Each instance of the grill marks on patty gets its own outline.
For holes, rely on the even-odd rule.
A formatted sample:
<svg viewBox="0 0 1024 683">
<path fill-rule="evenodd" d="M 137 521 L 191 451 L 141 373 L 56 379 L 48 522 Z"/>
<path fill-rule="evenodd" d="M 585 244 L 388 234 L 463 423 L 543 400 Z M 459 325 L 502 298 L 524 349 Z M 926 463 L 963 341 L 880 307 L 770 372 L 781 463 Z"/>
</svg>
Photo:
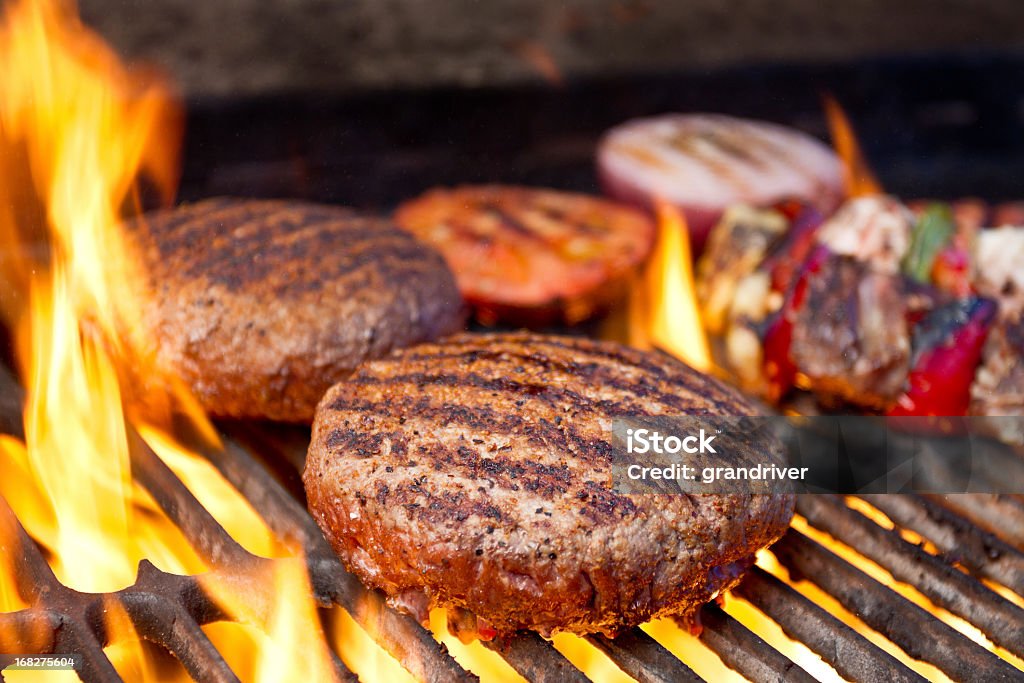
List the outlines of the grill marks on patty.
<svg viewBox="0 0 1024 683">
<path fill-rule="evenodd" d="M 319 404 L 303 478 L 312 514 L 349 569 L 402 604 L 421 590 L 429 603 L 470 610 L 503 634 L 522 628 L 611 634 L 665 614 L 685 615 L 736 580 L 723 581 L 714 568 L 741 562 L 782 533 L 792 512 L 792 496 L 624 495 L 612 490 L 611 422 L 618 415 L 751 414 L 752 407 L 735 394 L 668 357 L 638 352 L 605 342 L 521 333 L 459 335 L 437 343 L 423 344 L 362 365 L 349 379 L 334 386 Z M 777 459 L 782 446 L 765 442 L 759 455 Z M 746 456 L 737 452 L 722 454 L 723 463 Z"/>
<path fill-rule="evenodd" d="M 218 198 L 147 215 L 134 226 L 150 276 L 147 318 L 157 337 L 161 364 L 185 380 L 207 410 L 215 415 L 309 422 L 323 393 L 364 360 L 459 329 L 464 321 L 463 304 L 453 277 L 439 253 L 382 218 L 357 214 L 349 209 L 290 201 Z"/>
<path fill-rule="evenodd" d="M 644 260 L 652 245 L 655 231 L 651 218 L 633 208 L 586 195 L 511 186 L 486 185 L 452 188 L 437 188 L 400 206 L 394 215 L 398 224 L 442 251 L 456 275 L 460 288 L 482 321 L 541 326 L 562 321 L 574 323 L 591 316 L 621 296 L 624 283 Z"/>
<path fill-rule="evenodd" d="M 153 223 L 150 229 L 152 238 L 163 258 L 175 261 L 185 249 L 194 253 L 184 265 L 182 276 L 201 279 L 237 292 L 255 286 L 271 295 L 283 296 L 322 289 L 328 280 L 367 279 L 367 274 L 374 274 L 372 279 L 384 283 L 395 276 L 429 272 L 436 264 L 423 257 L 425 247 L 406 233 L 392 229 L 385 219 L 361 215 L 345 209 L 321 208 L 308 211 L 308 205 L 279 202 L 240 202 L 228 199 L 215 199 L 180 209 L 174 220 Z M 318 267 L 319 278 L 299 278 L 299 270 Z"/>
<path fill-rule="evenodd" d="M 730 397 L 722 397 L 715 381 L 701 375 L 682 377 L 671 366 L 674 361 L 616 346 L 550 336 L 530 335 L 531 343 L 527 349 L 519 341 L 528 335 L 511 335 L 497 343 L 483 347 L 474 337 L 461 337 L 449 340 L 442 346 L 412 348 L 399 360 L 403 368 L 424 373 L 421 379 L 406 375 L 406 380 L 420 384 L 434 381 L 451 385 L 467 382 L 495 390 L 541 397 L 547 399 L 558 396 L 617 414 L 634 414 L 640 402 L 645 406 L 651 401 L 664 405 L 668 414 L 727 414 L 736 406 Z M 389 380 L 387 374 L 363 373 L 353 381 L 369 383 Z M 453 361 L 442 374 L 425 375 L 447 360 Z M 527 378 L 539 376 L 545 377 L 543 384 L 528 383 Z M 580 394 L 563 388 L 569 384 L 580 387 Z M 697 406 L 694 399 L 698 394 L 705 403 Z"/>
<path fill-rule="evenodd" d="M 526 491 L 544 501 L 572 500 L 582 513 L 595 519 L 632 514 L 637 510 L 629 498 L 610 491 L 612 449 L 607 434 L 614 415 L 659 414 L 727 414 L 736 407 L 709 379 L 670 371 L 666 360 L 612 345 L 524 334 L 489 337 L 463 335 L 435 345 L 423 345 L 364 367 L 346 382 L 350 389 L 325 402 L 320 410 L 335 411 L 340 420 L 327 434 L 326 446 L 335 453 L 382 458 L 398 470 L 456 473 L 469 488 L 482 486 L 490 497 L 496 494 L 495 487 L 511 494 Z M 389 492 L 401 504 L 408 504 L 407 494 L 423 492 L 398 485 Z M 528 451 L 544 459 L 527 461 L 508 455 Z M 412 514 L 431 515 L 430 505 L 411 509 Z M 443 499 L 430 501 L 434 508 L 450 505 Z M 588 478 L 579 478 L 580 469 L 590 472 Z M 571 468 L 565 458 L 577 461 Z M 373 432 L 366 430 L 372 418 Z"/>
</svg>

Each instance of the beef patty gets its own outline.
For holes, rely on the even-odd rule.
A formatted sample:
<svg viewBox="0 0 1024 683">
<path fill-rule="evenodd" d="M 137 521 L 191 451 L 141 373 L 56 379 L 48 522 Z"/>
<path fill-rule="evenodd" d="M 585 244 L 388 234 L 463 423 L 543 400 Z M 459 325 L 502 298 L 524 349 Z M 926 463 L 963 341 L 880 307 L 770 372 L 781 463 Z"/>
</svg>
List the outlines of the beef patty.
<svg viewBox="0 0 1024 683">
<path fill-rule="evenodd" d="M 368 585 L 384 590 L 394 603 L 424 618 L 430 606 L 439 605 L 476 616 L 480 633 L 505 633 L 519 629 L 613 634 L 663 614 L 686 615 L 735 582 L 755 552 L 781 536 L 793 512 L 791 495 L 623 495 L 611 490 L 611 418 L 618 415 L 756 415 L 755 409 L 732 390 L 674 360 L 609 343 L 520 332 L 456 336 L 440 343 L 424 344 L 363 365 L 349 380 L 332 387 L 318 407 L 304 476 L 309 508 L 344 563 Z"/>
<path fill-rule="evenodd" d="M 216 415 L 310 422 L 322 394 L 363 360 L 461 328 L 464 308 L 453 277 L 439 253 L 380 218 L 363 216 L 346 209 L 297 202 L 217 198 L 147 215 L 136 224 L 150 278 L 146 314 L 155 335 L 160 363 L 186 380 L 205 409 Z"/>
</svg>

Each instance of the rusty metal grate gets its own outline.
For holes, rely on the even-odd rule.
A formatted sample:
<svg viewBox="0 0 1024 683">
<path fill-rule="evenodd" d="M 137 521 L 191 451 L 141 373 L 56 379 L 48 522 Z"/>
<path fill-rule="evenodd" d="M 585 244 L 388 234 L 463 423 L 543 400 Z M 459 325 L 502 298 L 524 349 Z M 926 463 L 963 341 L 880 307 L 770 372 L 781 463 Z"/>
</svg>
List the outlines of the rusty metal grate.
<svg viewBox="0 0 1024 683">
<path fill-rule="evenodd" d="M 1017 656 L 1024 656 L 1024 610 L 981 582 L 985 578 L 1024 596 L 1024 501 L 1015 497 L 940 498 L 911 495 L 876 495 L 863 498 L 899 526 L 892 531 L 846 505 L 841 498 L 821 495 L 801 497 L 797 511 L 811 526 L 832 536 L 916 588 L 936 605 L 972 623 L 994 643 Z M 199 626 L 228 618 L 202 590 L 198 577 L 170 575 L 143 561 L 134 585 L 109 595 L 84 594 L 61 585 L 6 503 L 0 498 L 0 537 L 17 539 L 16 547 L 0 549 L 13 557 L 19 591 L 32 607 L 0 617 L 0 651 L 33 654 L 81 652 L 83 681 L 119 681 L 102 649 L 109 641 L 97 613 L 109 599 L 121 603 L 141 637 L 171 652 L 195 680 L 225 682 L 238 679 Z M 276 535 L 303 551 L 315 597 L 323 605 L 339 605 L 419 681 L 474 680 L 418 622 L 389 608 L 380 594 L 368 590 L 341 566 L 295 492 L 275 478 L 272 467 L 301 468 L 307 435 L 265 425 L 223 424 L 223 450 L 210 450 L 198 438 L 184 443 L 201 451 L 250 502 Z M 793 528 L 771 550 L 793 578 L 809 580 L 914 659 L 929 662 L 956 680 L 1018 681 L 1024 673 Z M 786 635 L 805 644 L 844 678 L 861 681 L 918 681 L 919 675 L 774 575 L 756 567 L 733 593 L 775 621 Z M 269 600 L 275 563 L 302 561 L 295 558 L 266 559 L 252 555 L 235 542 L 141 438 L 131 442 L 134 474 L 218 577 L 244 588 L 255 603 Z M 753 681 L 811 681 L 810 675 L 714 604 L 703 608 L 701 640 L 729 666 Z M 588 640 L 637 681 L 701 681 L 691 669 L 639 628 L 616 637 L 591 636 Z M 487 643 L 529 681 L 583 681 L 587 679 L 547 641 L 532 633 Z M 902 538 L 899 527 L 915 532 L 932 543 L 939 556 Z M 16 429 L 20 416 L 10 414 L 9 402 L 0 402 L 0 429 Z M 9 374 L 0 370 L 0 396 L 18 394 Z M 340 679 L 356 679 L 337 656 L 333 661 Z M 1002 525 L 984 527 L 998 518 Z"/>
</svg>

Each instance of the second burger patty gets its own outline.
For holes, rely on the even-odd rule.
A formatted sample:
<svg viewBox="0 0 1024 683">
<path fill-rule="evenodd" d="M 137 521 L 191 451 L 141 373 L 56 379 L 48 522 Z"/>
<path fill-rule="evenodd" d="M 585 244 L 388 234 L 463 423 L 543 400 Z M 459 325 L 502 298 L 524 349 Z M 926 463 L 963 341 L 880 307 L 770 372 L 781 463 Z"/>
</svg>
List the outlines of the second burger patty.
<svg viewBox="0 0 1024 683">
<path fill-rule="evenodd" d="M 484 635 L 523 629 L 613 634 L 664 614 L 687 616 L 716 593 L 733 585 L 754 553 L 781 536 L 793 512 L 791 495 L 624 495 L 611 489 L 611 418 L 634 415 L 752 415 L 757 411 L 734 391 L 668 357 L 644 353 L 611 343 L 524 333 L 455 336 L 440 343 L 419 345 L 363 365 L 349 380 L 332 387 L 318 408 L 304 479 L 310 510 L 347 566 L 367 584 L 385 591 L 393 602 L 424 619 L 430 606 L 450 607 L 458 622 Z M 779 454 L 770 443 L 756 446 L 770 460 Z"/>
<path fill-rule="evenodd" d="M 185 381 L 208 413 L 221 416 L 310 423 L 317 401 L 331 385 L 348 375 L 361 361 L 462 328 L 465 310 L 453 277 L 438 252 L 386 221 L 339 207 L 292 201 L 217 198 L 145 215 L 134 226 L 150 277 L 147 293 L 147 321 L 156 339 L 161 366 Z"/>
</svg>

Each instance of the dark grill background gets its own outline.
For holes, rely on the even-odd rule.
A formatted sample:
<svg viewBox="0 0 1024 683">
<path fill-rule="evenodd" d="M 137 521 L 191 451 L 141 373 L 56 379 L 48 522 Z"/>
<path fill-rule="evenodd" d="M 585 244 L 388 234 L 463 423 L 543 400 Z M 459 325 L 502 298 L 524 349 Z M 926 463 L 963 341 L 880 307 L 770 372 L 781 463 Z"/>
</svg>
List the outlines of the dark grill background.
<svg viewBox="0 0 1024 683">
<path fill-rule="evenodd" d="M 345 94 L 298 94 L 252 98 L 206 98 L 189 102 L 182 199 L 193 199 L 220 194 L 293 197 L 384 209 L 433 185 L 488 181 L 523 183 L 596 192 L 592 161 L 594 145 L 604 130 L 628 118 L 670 111 L 713 111 L 778 121 L 827 138 L 819 94 L 829 92 L 837 97 L 853 121 L 869 158 L 886 189 L 905 197 L 951 198 L 972 195 L 995 200 L 1024 198 L 1024 54 L 991 53 L 869 60 L 850 64 L 751 66 L 711 72 L 689 72 L 572 82 L 562 87 L 539 85 L 498 88 L 383 91 Z"/>
</svg>

